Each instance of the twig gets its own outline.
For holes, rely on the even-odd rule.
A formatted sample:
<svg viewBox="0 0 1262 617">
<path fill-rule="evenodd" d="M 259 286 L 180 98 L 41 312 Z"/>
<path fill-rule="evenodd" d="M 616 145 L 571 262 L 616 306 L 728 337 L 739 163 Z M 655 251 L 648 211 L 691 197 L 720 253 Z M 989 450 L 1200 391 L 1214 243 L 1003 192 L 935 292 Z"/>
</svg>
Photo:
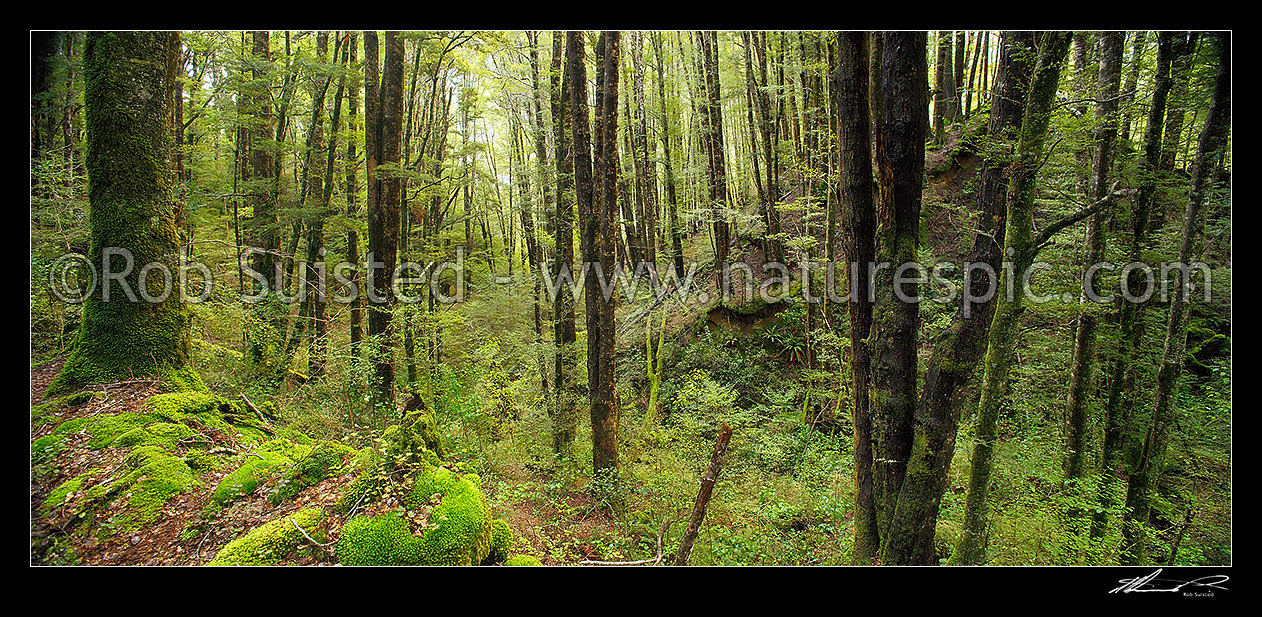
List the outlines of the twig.
<svg viewBox="0 0 1262 617">
<path fill-rule="evenodd" d="M 291 524 L 297 529 L 312 543 L 318 546 L 326 548 L 332 545 L 332 542 L 326 543 L 321 543 L 315 540 L 300 526 L 296 523 L 292 517 L 288 519 Z"/>
</svg>

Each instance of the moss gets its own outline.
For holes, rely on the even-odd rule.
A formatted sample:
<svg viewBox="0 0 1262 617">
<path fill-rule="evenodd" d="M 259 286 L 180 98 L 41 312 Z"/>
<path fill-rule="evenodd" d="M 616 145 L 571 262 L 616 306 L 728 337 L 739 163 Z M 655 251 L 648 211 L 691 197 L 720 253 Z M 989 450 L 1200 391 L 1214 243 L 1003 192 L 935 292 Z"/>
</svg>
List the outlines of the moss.
<svg viewBox="0 0 1262 617">
<path fill-rule="evenodd" d="M 94 502 L 102 501 L 113 496 L 123 494 L 127 496 L 127 506 L 130 511 L 113 519 L 120 529 L 126 531 L 137 529 L 154 520 L 162 506 L 172 497 L 198 485 L 198 481 L 189 467 L 182 459 L 156 446 L 146 445 L 136 447 L 124 460 L 124 465 L 131 470 L 123 477 L 111 483 L 94 486 L 87 491 L 87 496 Z"/>
<path fill-rule="evenodd" d="M 263 445 L 251 453 L 245 456 L 241 466 L 223 479 L 217 486 L 212 496 L 212 503 L 221 507 L 226 506 L 240 497 L 251 494 L 256 490 L 258 485 L 276 468 L 293 464 L 295 457 L 305 456 L 309 451 L 306 447 L 283 440 L 274 440 Z"/>
<path fill-rule="evenodd" d="M 320 527 L 325 519 L 323 510 L 316 508 L 302 509 L 291 516 L 284 516 L 264 524 L 225 545 L 207 565 L 212 566 L 243 565 L 274 565 L 305 543 L 309 541 L 298 526 L 318 542 L 326 542 L 326 535 Z"/>
<path fill-rule="evenodd" d="M 511 547 L 513 537 L 511 530 L 506 522 L 501 519 L 496 519 L 491 522 L 491 549 L 487 559 L 494 562 L 503 562 L 508 556 L 508 551 Z"/>
<path fill-rule="evenodd" d="M 485 499 L 478 487 L 478 477 L 473 475 L 460 476 L 444 468 L 433 468 L 423 473 L 405 500 L 408 507 L 418 509 L 430 504 L 432 495 L 441 495 L 441 500 L 431 513 L 425 530 L 421 536 L 414 535 L 408 522 L 396 513 L 372 517 L 363 516 L 355 517 L 344 526 L 337 550 L 339 560 L 346 565 L 476 565 L 484 562 L 492 550 L 494 530 Z M 506 524 L 499 532 L 501 542 L 505 542 Z"/>
<path fill-rule="evenodd" d="M 358 452 L 350 464 L 359 473 L 344 490 L 336 507 L 338 512 L 344 516 L 350 514 L 356 506 L 373 500 L 379 495 L 384 479 L 385 460 L 377 451 L 370 447 L 365 447 Z"/>
<path fill-rule="evenodd" d="M 196 472 L 202 473 L 216 469 L 223 463 L 223 459 L 219 456 L 203 451 L 193 451 L 187 453 L 184 458 L 187 465 Z"/>
<path fill-rule="evenodd" d="M 88 447 L 94 450 L 104 448 L 111 445 L 120 437 L 153 422 L 155 417 L 140 413 L 127 412 L 109 416 L 98 416 L 90 418 L 83 426 L 82 431 L 87 433 L 90 437 L 87 443 Z"/>
<path fill-rule="evenodd" d="M 179 369 L 168 371 L 164 376 L 160 387 L 167 391 L 176 393 L 189 392 L 208 393 L 209 391 L 198 373 L 190 367 L 186 366 Z"/>
<path fill-rule="evenodd" d="M 50 434 L 39 438 L 31 443 L 31 457 L 32 461 L 40 461 L 54 456 L 59 453 L 66 439 L 65 435 Z"/>
<path fill-rule="evenodd" d="M 542 566 L 541 562 L 536 557 L 528 555 L 518 555 L 510 558 L 504 562 L 504 566 Z"/>
<path fill-rule="evenodd" d="M 341 466 L 344 458 L 354 454 L 354 450 L 345 445 L 335 441 L 325 441 L 318 444 L 304 457 L 299 460 L 289 471 L 275 492 L 269 498 L 273 506 L 296 495 L 307 487 L 314 485 L 334 474 Z"/>
<path fill-rule="evenodd" d="M 204 392 L 177 392 L 155 395 L 146 400 L 142 407 L 143 412 L 167 419 L 171 421 L 179 421 L 190 415 L 206 413 L 215 410 L 230 411 L 231 405 L 226 399 Z"/>
<path fill-rule="evenodd" d="M 51 492 L 43 502 L 41 512 L 45 516 L 57 508 L 66 504 L 75 494 L 80 493 L 85 482 L 100 471 L 99 467 L 95 468 L 64 482 Z"/>
<path fill-rule="evenodd" d="M 407 522 L 395 512 L 373 517 L 359 516 L 352 519 L 343 526 L 341 537 L 336 546 L 336 552 L 339 562 L 345 565 L 423 565 L 422 540 L 412 533 Z"/>
<path fill-rule="evenodd" d="M 59 410 L 85 404 L 103 393 L 85 390 L 66 395 L 31 407 L 31 420 L 33 429 L 39 423 L 43 422 L 47 416 Z"/>
<path fill-rule="evenodd" d="M 181 440 L 194 436 L 196 432 L 184 424 L 166 423 L 154 423 L 147 426 L 135 428 L 119 436 L 112 443 L 112 447 L 128 447 L 138 445 L 154 445 L 163 446 L 169 449 L 174 449 Z"/>
<path fill-rule="evenodd" d="M 180 422 L 195 428 L 211 429 L 230 435 L 241 434 L 247 443 L 258 443 L 266 438 L 265 430 L 260 421 L 243 408 L 241 404 L 215 395 L 203 392 L 176 392 L 156 395 L 147 399 L 142 407 L 142 412 L 172 422 Z"/>
<path fill-rule="evenodd" d="M 429 516 L 429 525 L 434 526 L 424 534 L 422 551 L 424 562 L 430 565 L 473 565 L 481 563 L 491 551 L 491 522 L 489 509 L 479 488 L 480 480 L 475 474 L 459 476 L 444 468 L 436 468 L 424 473 L 407 497 L 408 506 L 417 507 L 427 502 L 433 494 L 442 494 L 442 501 Z"/>
<path fill-rule="evenodd" d="M 431 452 L 440 458 L 446 455 L 437 431 L 435 417 L 431 409 L 423 409 L 408 412 L 399 425 L 391 426 L 381 436 L 386 445 L 386 451 L 397 461 L 404 463 L 417 463 L 433 459 L 424 453 Z"/>
</svg>

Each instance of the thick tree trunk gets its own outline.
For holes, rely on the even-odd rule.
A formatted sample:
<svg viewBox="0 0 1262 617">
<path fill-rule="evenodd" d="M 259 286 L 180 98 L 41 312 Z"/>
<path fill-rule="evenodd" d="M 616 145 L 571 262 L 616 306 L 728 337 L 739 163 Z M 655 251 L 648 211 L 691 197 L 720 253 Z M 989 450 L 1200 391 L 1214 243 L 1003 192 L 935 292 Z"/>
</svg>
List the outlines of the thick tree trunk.
<svg viewBox="0 0 1262 617">
<path fill-rule="evenodd" d="M 873 481 L 877 526 L 882 538 L 880 559 L 883 564 L 895 555 L 886 553 L 896 504 L 912 443 L 912 420 L 916 405 L 918 302 L 909 300 L 919 295 L 919 283 L 895 283 L 900 265 L 915 261 L 918 242 L 928 103 L 926 50 L 928 41 L 924 33 L 890 32 L 882 34 L 882 75 L 899 77 L 882 79 L 880 133 L 876 151 L 877 204 L 875 261 L 890 265 L 873 273 L 875 300 L 873 304 L 870 395 L 873 437 L 875 442 Z"/>
<path fill-rule="evenodd" d="M 60 375 L 48 386 L 51 394 L 85 384 L 102 383 L 139 375 L 151 375 L 182 368 L 189 357 L 189 315 L 178 290 L 168 289 L 164 297 L 158 291 L 161 270 L 145 269 L 147 264 L 160 264 L 178 281 L 179 232 L 176 226 L 173 195 L 171 109 L 180 45 L 177 32 L 88 32 L 84 60 L 88 184 L 91 231 L 89 259 L 107 272 L 121 272 L 125 254 L 115 254 L 105 263 L 106 250 L 116 246 L 130 252 L 132 269 L 122 277 L 102 277 L 101 284 L 86 299 L 79 331 Z M 146 285 L 141 285 L 141 273 L 148 275 Z"/>
<path fill-rule="evenodd" d="M 948 329 L 935 341 L 925 374 L 923 392 L 916 409 L 912 445 L 905 478 L 900 489 L 886 555 L 892 563 L 937 564 L 937 556 L 933 544 L 940 501 L 946 489 L 962 404 L 961 394 L 983 356 L 996 302 L 994 273 L 1001 271 L 1003 237 L 1007 214 L 1007 171 L 1024 107 L 1035 51 L 1035 36 L 1029 32 L 1006 32 L 1002 36 L 994 99 L 987 128 L 990 157 L 983 161 L 978 186 L 978 231 L 967 263 L 988 265 L 989 271 L 980 267 L 966 273 L 968 291 Z"/>
<path fill-rule="evenodd" d="M 374 343 L 374 381 L 372 391 L 374 406 L 379 418 L 393 418 L 395 401 L 394 333 L 391 313 L 394 301 L 392 280 L 397 258 L 399 235 L 401 180 L 397 171 L 382 179 L 379 168 L 382 164 L 398 168 L 401 163 L 403 100 L 403 67 L 404 45 L 400 33 L 391 31 L 386 34 L 380 92 L 367 98 L 373 102 L 371 109 L 366 106 L 366 130 L 376 135 L 366 149 L 375 150 L 368 180 L 370 186 L 376 185 L 375 198 L 369 201 L 369 248 L 370 280 L 373 293 L 370 297 L 368 332 Z M 365 32 L 365 45 L 368 87 L 372 89 L 376 82 L 377 32 Z"/>
</svg>

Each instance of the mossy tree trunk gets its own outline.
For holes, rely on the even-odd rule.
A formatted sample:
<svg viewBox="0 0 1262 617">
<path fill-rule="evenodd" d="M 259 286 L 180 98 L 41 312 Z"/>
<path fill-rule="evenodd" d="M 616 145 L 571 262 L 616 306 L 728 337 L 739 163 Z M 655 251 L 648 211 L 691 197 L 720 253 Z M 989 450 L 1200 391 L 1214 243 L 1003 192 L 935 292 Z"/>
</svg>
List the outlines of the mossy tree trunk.
<svg viewBox="0 0 1262 617">
<path fill-rule="evenodd" d="M 571 145 L 572 137 L 569 76 L 564 66 L 564 35 L 558 31 L 553 33 L 550 88 L 557 179 L 556 236 L 555 264 L 552 275 L 557 277 L 563 269 L 574 272 L 574 156 Z M 575 300 L 570 285 L 559 284 L 554 301 L 554 337 L 556 342 L 554 387 L 556 392 L 552 417 L 553 451 L 558 454 L 565 452 L 573 441 L 577 419 L 576 409 L 580 395 L 574 377 L 577 361 L 575 318 Z"/>
<path fill-rule="evenodd" d="M 595 156 L 593 176 L 596 185 L 595 206 L 599 227 L 598 259 L 602 270 L 611 281 L 614 275 L 618 212 L 616 195 L 619 169 L 617 142 L 617 122 L 620 46 L 620 33 L 615 31 L 601 32 L 596 45 L 596 123 Z M 616 481 L 617 465 L 617 433 L 619 410 L 616 392 L 615 320 L 615 294 L 603 299 L 598 288 L 596 296 L 598 325 L 597 366 L 591 386 L 592 398 L 591 414 L 593 441 L 593 474 L 610 476 L 608 481 Z"/>
<path fill-rule="evenodd" d="M 1065 479 L 1069 481 L 1075 480 L 1085 475 L 1088 388 L 1091 383 L 1097 316 L 1089 304 L 1092 300 L 1085 285 L 1079 300 L 1080 314 L 1075 335 L 1069 393 L 1066 411 L 1065 448 L 1063 467 Z M 1089 202 L 1099 199 L 1108 191 L 1109 170 L 1112 164 L 1112 148 L 1116 133 L 1116 116 L 1120 83 L 1124 34 L 1119 32 L 1101 33 L 1099 41 L 1100 62 L 1096 92 L 1096 125 L 1093 137 L 1094 145 L 1091 173 L 1087 194 Z M 1087 228 L 1087 251 L 1083 265 L 1085 271 L 1103 258 L 1106 214 L 1100 213 L 1092 217 Z"/>
<path fill-rule="evenodd" d="M 369 215 L 369 258 L 376 265 L 370 271 L 369 284 L 372 289 L 368 309 L 368 335 L 373 341 L 373 372 L 372 401 L 379 418 L 391 418 L 395 411 L 394 332 L 392 318 L 394 299 L 392 280 L 397 258 L 400 225 L 404 42 L 398 32 L 387 32 L 379 87 L 377 70 L 378 38 L 376 32 L 365 32 L 366 86 L 367 90 L 365 112 L 366 149 L 368 153 Z"/>
<path fill-rule="evenodd" d="M 87 35 L 84 59 L 85 101 L 91 237 L 89 259 L 98 269 L 100 282 L 86 300 L 81 324 L 74 346 L 61 372 L 48 391 L 63 391 L 79 385 L 155 373 L 184 367 L 190 353 L 189 314 L 179 291 L 179 239 L 173 194 L 171 109 L 180 48 L 178 32 L 92 32 Z M 104 262 L 107 249 L 128 250 L 133 258 L 131 270 L 120 277 L 106 277 L 106 267 L 115 274 L 123 270 L 121 255 Z M 161 269 L 145 267 L 157 263 L 171 274 L 163 296 Z M 147 274 L 142 291 L 141 272 Z"/>
<path fill-rule="evenodd" d="M 1139 459 L 1130 478 L 1127 496 L 1127 514 L 1123 527 L 1123 563 L 1127 565 L 1141 564 L 1147 560 L 1142 527 L 1149 518 L 1152 493 L 1161 474 L 1176 390 L 1185 358 L 1191 289 L 1190 270 L 1175 269 L 1176 285 L 1168 318 L 1164 349 L 1157 379 L 1157 386 L 1151 418 Z M 1227 146 L 1227 137 L 1231 123 L 1231 42 L 1228 34 L 1222 34 L 1217 41 L 1221 52 L 1212 103 L 1200 138 L 1184 220 L 1178 262 L 1188 265 L 1201 254 L 1204 244 L 1204 208 L 1213 188 L 1215 165 Z"/>
<path fill-rule="evenodd" d="M 939 505 L 947 484 L 949 467 L 954 453 L 963 390 L 984 354 L 997 296 L 988 294 L 997 284 L 985 269 L 976 269 L 966 275 L 970 295 L 962 297 L 960 307 L 946 331 L 935 341 L 925 374 L 922 395 L 916 406 L 911 450 L 882 561 L 886 563 L 937 564 L 934 542 Z M 978 226 L 973 249 L 966 263 L 987 264 L 996 274 L 1001 269 L 1003 237 L 1007 215 L 1007 174 L 1015 132 L 1019 127 L 1033 65 L 1034 35 L 1029 32 L 1005 32 L 1002 36 L 994 99 L 988 122 L 988 158 L 984 160 L 978 186 Z"/>
<path fill-rule="evenodd" d="M 1114 506 L 1114 488 L 1118 482 L 1119 465 L 1126 440 L 1125 428 L 1129 421 L 1128 409 L 1124 408 L 1123 401 L 1133 389 L 1132 366 L 1140 337 L 1139 316 L 1142 305 L 1135 302 L 1123 302 L 1118 319 L 1118 339 L 1105 406 L 1105 431 L 1101 467 L 1103 478 L 1098 498 L 1099 508 L 1092 520 L 1091 537 L 1102 538 L 1107 530 L 1109 512 Z M 1156 174 L 1159 167 L 1162 121 L 1171 85 L 1170 72 L 1172 60 L 1172 33 L 1159 33 L 1153 94 L 1149 107 L 1144 144 L 1144 156 L 1140 162 L 1141 180 L 1131 217 L 1131 235 L 1127 249 L 1128 262 L 1138 262 L 1147 243 L 1148 218 L 1156 192 Z M 1133 270 L 1126 284 L 1135 296 L 1141 292 L 1142 273 Z"/>
<path fill-rule="evenodd" d="M 997 305 L 988 336 L 988 344 L 975 433 L 964 526 L 959 544 L 949 560 L 951 564 L 972 565 L 984 563 L 988 495 L 999 411 L 1005 398 L 1006 382 L 1010 371 L 1018 321 L 1024 308 L 1022 292 L 1014 288 L 1015 282 L 1023 279 L 1037 252 L 1038 245 L 1032 235 L 1032 230 L 1037 171 L 1044 156 L 1044 147 L 1062 66 L 1068 53 L 1071 33 L 1052 32 L 1044 34 L 1021 128 L 1016 161 L 1010 186 L 1004 252 L 1012 262 L 1013 278 L 1002 276 Z"/>
<path fill-rule="evenodd" d="M 900 271 L 900 265 L 916 261 L 923 180 L 925 139 L 928 126 L 928 73 L 926 56 L 927 40 L 926 33 L 892 32 L 883 34 L 882 75 L 892 77 L 881 81 L 879 132 L 875 152 L 876 174 L 875 262 L 890 264 L 874 270 L 874 298 L 871 329 L 871 381 L 868 388 L 875 448 L 873 463 L 873 488 L 878 532 L 881 536 L 881 563 L 888 563 L 887 543 L 894 533 L 891 526 L 912 443 L 912 423 L 917 397 L 917 334 L 919 323 L 919 285 L 909 273 Z"/>
</svg>

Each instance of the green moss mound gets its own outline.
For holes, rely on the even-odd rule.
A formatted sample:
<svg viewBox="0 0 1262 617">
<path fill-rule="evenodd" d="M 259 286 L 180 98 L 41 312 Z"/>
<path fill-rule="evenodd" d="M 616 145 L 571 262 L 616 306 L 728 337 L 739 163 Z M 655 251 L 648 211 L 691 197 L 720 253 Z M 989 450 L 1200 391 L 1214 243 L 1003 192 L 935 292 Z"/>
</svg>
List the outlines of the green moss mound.
<svg viewBox="0 0 1262 617">
<path fill-rule="evenodd" d="M 382 435 L 382 439 L 386 446 L 386 451 L 400 463 L 415 463 L 429 462 L 433 464 L 432 459 L 425 453 L 430 452 L 440 458 L 446 455 L 437 431 L 435 417 L 433 411 L 428 409 L 420 409 L 407 412 L 400 424 L 387 428 Z"/>
<path fill-rule="evenodd" d="M 505 566 L 542 566 L 542 564 L 536 557 L 528 555 L 518 555 L 508 559 L 504 563 Z"/>
<path fill-rule="evenodd" d="M 287 440 L 279 439 L 265 443 L 249 454 L 245 455 L 241 466 L 221 480 L 212 496 L 212 503 L 217 506 L 224 507 L 243 496 L 252 494 L 257 488 L 274 470 L 292 465 L 295 457 L 304 457 L 311 451 L 308 447 L 293 443 Z"/>
<path fill-rule="evenodd" d="M 342 467 L 343 460 L 356 452 L 349 447 L 336 441 L 325 441 L 318 444 L 305 456 L 300 459 L 289 470 L 277 489 L 269 498 L 274 505 L 293 497 L 307 487 L 312 486 L 333 475 Z"/>
<path fill-rule="evenodd" d="M 197 479 L 185 461 L 158 446 L 137 446 L 124 460 L 124 464 L 130 471 L 120 479 L 107 484 L 100 484 L 89 489 L 86 494 L 93 503 L 100 502 L 122 495 L 126 497 L 127 511 L 113 520 L 121 531 L 133 531 L 153 521 L 161 508 L 169 499 L 198 485 Z"/>
<path fill-rule="evenodd" d="M 302 530 L 319 542 L 326 542 L 326 535 L 320 527 L 325 519 L 323 510 L 316 508 L 302 509 L 290 516 L 284 516 L 264 524 L 225 545 L 207 565 L 212 566 L 245 565 L 276 565 L 284 558 L 303 544 L 309 542 Z"/>
<path fill-rule="evenodd" d="M 491 522 L 491 549 L 487 559 L 493 562 L 500 562 L 505 561 L 508 557 L 508 551 L 511 547 L 513 537 L 511 530 L 506 522 L 500 519 L 496 519 Z"/>
<path fill-rule="evenodd" d="M 358 516 L 345 525 L 337 548 L 339 560 L 346 565 L 477 565 L 485 561 L 492 549 L 494 531 L 486 501 L 478 486 L 480 482 L 476 474 L 458 475 L 445 468 L 435 468 L 423 472 L 405 500 L 407 506 L 415 511 L 429 506 L 434 495 L 441 496 L 438 505 L 433 509 L 421 536 L 414 535 L 407 521 L 397 514 L 387 514 L 375 517 Z"/>
<path fill-rule="evenodd" d="M 117 437 L 111 444 L 115 447 L 127 447 L 139 445 L 156 445 L 171 449 L 175 448 L 182 440 L 193 438 L 197 432 L 183 424 L 159 422 L 136 428 Z"/>
<path fill-rule="evenodd" d="M 360 516 L 352 519 L 343 526 L 341 537 L 335 549 L 339 562 L 345 565 L 423 565 L 422 540 L 412 533 L 407 522 L 397 512 L 374 517 Z"/>
</svg>

